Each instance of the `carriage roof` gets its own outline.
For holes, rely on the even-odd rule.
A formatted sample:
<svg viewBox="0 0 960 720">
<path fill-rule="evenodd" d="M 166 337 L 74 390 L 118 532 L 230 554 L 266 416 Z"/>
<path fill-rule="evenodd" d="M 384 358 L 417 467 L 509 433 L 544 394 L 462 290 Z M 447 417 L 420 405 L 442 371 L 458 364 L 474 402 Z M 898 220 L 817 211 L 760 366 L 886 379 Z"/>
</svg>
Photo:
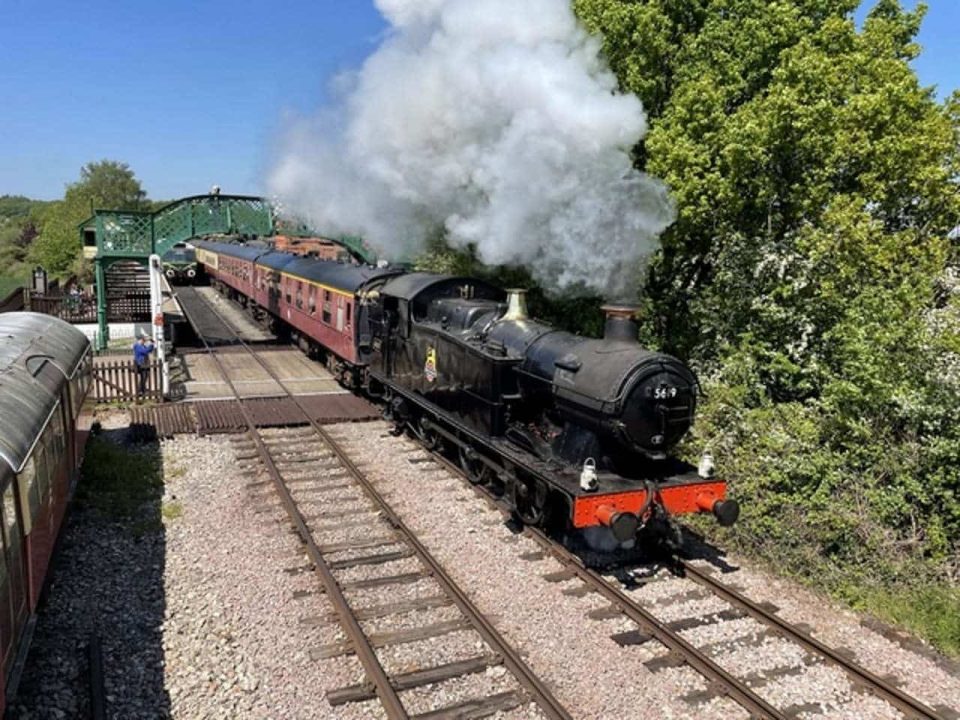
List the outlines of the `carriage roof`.
<svg viewBox="0 0 960 720">
<path fill-rule="evenodd" d="M 15 472 L 19 472 L 44 428 L 58 400 L 64 380 L 74 376 L 90 345 L 84 333 L 58 318 L 30 312 L 0 313 L 0 458 Z"/>
</svg>

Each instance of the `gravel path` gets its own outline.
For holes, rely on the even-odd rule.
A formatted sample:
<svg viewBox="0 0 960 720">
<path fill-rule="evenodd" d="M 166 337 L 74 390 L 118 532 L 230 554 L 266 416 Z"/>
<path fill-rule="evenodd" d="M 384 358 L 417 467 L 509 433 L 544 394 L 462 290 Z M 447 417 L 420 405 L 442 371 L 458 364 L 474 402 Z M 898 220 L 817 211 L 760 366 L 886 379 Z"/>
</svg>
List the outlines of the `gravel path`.
<svg viewBox="0 0 960 720">
<path fill-rule="evenodd" d="M 130 717 L 156 717 L 168 708 L 163 683 L 163 657 L 160 628 L 164 605 L 162 585 L 165 557 L 163 534 L 158 531 L 159 497 L 147 502 L 135 518 L 122 522 L 103 516 L 85 504 L 75 503 L 66 519 L 47 586 L 45 602 L 41 604 L 31 648 L 11 716 L 25 720 L 87 717 L 89 712 L 89 682 L 88 643 L 94 634 L 101 638 L 105 663 L 124 668 L 122 673 L 107 673 L 106 690 L 111 706 L 130 708 Z M 106 436 L 121 444 L 127 441 L 128 414 L 112 411 L 98 415 Z M 130 461 L 146 466 L 159 463 L 159 449 L 155 446 L 137 446 Z"/>
</svg>

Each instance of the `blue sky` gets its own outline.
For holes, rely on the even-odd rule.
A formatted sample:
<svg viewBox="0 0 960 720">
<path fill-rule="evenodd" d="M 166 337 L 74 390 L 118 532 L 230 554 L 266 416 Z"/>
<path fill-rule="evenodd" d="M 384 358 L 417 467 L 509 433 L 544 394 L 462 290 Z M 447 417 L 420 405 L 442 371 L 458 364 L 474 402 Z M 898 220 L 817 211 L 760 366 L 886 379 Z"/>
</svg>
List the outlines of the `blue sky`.
<svg viewBox="0 0 960 720">
<path fill-rule="evenodd" d="M 0 194 L 19 194 L 48 199 L 61 197 L 65 184 L 76 180 L 83 163 L 105 158 L 127 162 L 134 169 L 152 199 L 170 199 L 204 192 L 215 182 L 227 193 L 260 193 L 271 146 L 286 113 L 307 113 L 323 104 L 329 82 L 337 72 L 355 67 L 375 48 L 386 27 L 370 0 L 280 0 L 272 4 L 245 0 L 167 0 L 163 3 L 122 0 L 0 0 Z M 955 52 L 960 20 L 959 0 L 928 0 L 929 11 L 919 40 L 926 49 L 915 65 L 923 84 L 937 85 L 941 98 L 960 85 L 960 60 Z"/>
</svg>

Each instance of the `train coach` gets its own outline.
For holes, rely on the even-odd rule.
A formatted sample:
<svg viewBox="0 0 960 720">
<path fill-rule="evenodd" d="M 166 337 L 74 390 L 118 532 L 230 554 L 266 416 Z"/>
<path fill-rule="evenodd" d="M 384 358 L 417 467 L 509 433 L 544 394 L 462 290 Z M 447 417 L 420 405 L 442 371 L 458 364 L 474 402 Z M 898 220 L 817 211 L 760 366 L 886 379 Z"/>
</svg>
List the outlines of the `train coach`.
<svg viewBox="0 0 960 720">
<path fill-rule="evenodd" d="M 694 422 L 699 384 L 691 370 L 676 358 L 640 347 L 633 308 L 608 306 L 605 336 L 597 340 L 563 332 L 528 317 L 522 291 L 507 292 L 476 278 L 447 276 L 326 261 L 245 245 L 198 242 L 198 259 L 215 282 L 254 314 L 297 340 L 303 349 L 320 354 L 344 384 L 382 401 L 398 432 L 409 431 L 430 447 L 455 455 L 472 482 L 488 486 L 526 524 L 547 527 L 567 540 L 603 552 L 634 547 L 649 540 L 674 545 L 680 540 L 675 516 L 711 512 L 722 525 L 734 524 L 740 512 L 736 500 L 728 499 L 726 482 L 714 476 L 712 458 L 705 454 L 698 467 L 680 460 L 673 451 Z"/>
<path fill-rule="evenodd" d="M 369 325 L 367 298 L 374 296 L 383 283 L 402 272 L 398 269 L 319 260 L 259 246 L 249 246 L 207 241 L 196 243 L 198 260 L 213 284 L 249 310 L 254 317 L 281 335 L 288 334 L 305 351 L 323 360 L 331 371 L 347 386 L 356 386 L 361 380 L 361 370 L 370 354 L 365 350 L 364 332 Z"/>
<path fill-rule="evenodd" d="M 194 247 L 186 243 L 177 243 L 162 256 L 161 261 L 164 274 L 171 283 L 183 284 L 193 282 L 197 276 L 197 262 Z"/>
<path fill-rule="evenodd" d="M 90 343 L 84 334 L 64 321 L 43 314 L 19 312 L 0 314 L 0 452 L 0 521 L 2 525 L 2 550 L 0 564 L 0 715 L 4 712 L 9 695 L 15 690 L 32 633 L 32 620 L 39 601 L 54 548 L 74 486 L 90 426 L 90 415 L 82 410 L 91 379 L 92 361 Z"/>
</svg>

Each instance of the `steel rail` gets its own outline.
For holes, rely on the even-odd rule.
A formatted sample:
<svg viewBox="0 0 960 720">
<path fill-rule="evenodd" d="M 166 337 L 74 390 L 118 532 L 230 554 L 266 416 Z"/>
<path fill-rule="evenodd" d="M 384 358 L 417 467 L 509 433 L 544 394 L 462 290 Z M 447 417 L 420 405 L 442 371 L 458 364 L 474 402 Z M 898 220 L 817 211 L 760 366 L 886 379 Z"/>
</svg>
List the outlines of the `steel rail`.
<svg viewBox="0 0 960 720">
<path fill-rule="evenodd" d="M 584 565 L 580 558 L 552 540 L 542 530 L 524 525 L 524 533 L 570 570 L 583 582 L 603 597 L 651 636 L 680 657 L 697 672 L 710 681 L 719 694 L 723 694 L 751 713 L 751 717 L 766 720 L 787 720 L 787 716 L 776 708 L 686 640 L 677 632 L 670 629 L 645 608 L 606 581 L 600 574 Z M 444 465 L 460 476 L 465 476 L 463 470 L 443 456 L 434 451 L 433 456 Z M 502 510 L 494 498 L 482 488 L 471 483 L 478 494 Z"/>
<path fill-rule="evenodd" d="M 288 516 L 295 526 L 313 564 L 319 573 L 326 592 L 362 666 L 390 720 L 408 720 L 409 716 L 367 637 L 352 612 L 332 572 L 323 557 L 304 518 L 283 479 L 248 409 L 220 359 L 202 335 L 198 333 L 199 338 L 215 361 L 220 372 L 236 399 L 251 437 L 280 497 Z M 223 318 L 211 308 L 226 328 L 231 329 Z M 237 337 L 238 341 L 246 348 L 245 343 Z M 255 359 L 256 354 L 248 348 Z"/>
<path fill-rule="evenodd" d="M 677 562 L 686 575 L 732 605 L 742 609 L 755 619 L 773 628 L 778 632 L 810 651 L 823 657 L 843 670 L 860 686 L 876 694 L 908 717 L 926 718 L 930 720 L 943 720 L 942 716 L 925 704 L 903 692 L 894 686 L 791 624 L 688 562 L 681 559 Z"/>
<path fill-rule="evenodd" d="M 503 663 L 550 720 L 573 720 L 569 713 L 524 661 L 519 652 L 510 645 L 474 604 L 380 494 L 374 485 L 350 458 L 340 444 L 310 414 L 276 374 L 235 332 L 238 344 L 247 350 L 303 413 L 316 433 L 329 447 L 371 500 L 377 505 L 386 521 L 399 533 L 442 588 L 488 645 L 498 653 Z M 242 401 L 216 354 L 212 352 L 218 366 L 237 398 L 254 439 L 267 455 L 272 475 L 303 540 L 317 553 L 311 552 L 311 561 L 322 571 L 325 587 L 358 651 L 363 647 L 369 648 L 373 666 L 368 673 L 391 718 L 408 718 L 389 678 L 379 663 L 373 650 L 345 600 L 335 579 L 327 567 L 294 500 L 285 486 Z M 208 304 L 209 308 L 225 326 L 230 327 L 217 310 Z M 387 701 L 395 702 L 398 714 L 393 715 Z"/>
<path fill-rule="evenodd" d="M 765 608 L 682 559 L 677 563 L 689 577 L 732 605 L 741 608 L 756 620 L 772 628 L 787 638 L 840 667 L 853 679 L 856 685 L 875 694 L 909 717 L 930 720 L 946 720 L 943 716 L 930 707 L 862 667 Z M 565 565 L 572 568 L 582 580 L 596 589 L 629 617 L 633 618 L 628 610 L 637 610 L 648 615 L 646 610 L 609 583 L 593 570 L 585 567 L 581 559 L 552 540 L 540 529 L 524 526 L 524 532 Z M 455 474 L 466 478 L 464 470 L 433 450 L 432 455 Z M 504 511 L 495 498 L 482 487 L 469 483 L 476 492 L 500 511 Z M 650 627 L 645 621 L 635 620 L 639 624 Z M 777 710 L 772 717 L 784 717 Z M 673 632 L 665 628 L 667 633 Z"/>
<path fill-rule="evenodd" d="M 107 716 L 106 709 L 106 698 L 102 643 L 99 633 L 94 632 L 89 636 L 88 649 L 88 659 L 89 669 L 88 676 L 89 684 L 90 714 L 91 720 L 106 720 Z"/>
<path fill-rule="evenodd" d="M 428 568 L 431 574 L 487 643 L 499 653 L 506 667 L 535 700 L 548 717 L 558 720 L 571 720 L 571 716 L 523 660 L 518 651 L 511 646 L 474 604 L 383 498 L 370 481 L 347 455 L 339 443 L 321 426 L 311 419 L 311 424 L 337 456 L 341 462 L 364 489 L 372 501 L 376 503 L 389 523 L 404 536 L 404 540 L 413 548 L 418 557 Z"/>
<path fill-rule="evenodd" d="M 568 550 L 558 545 L 537 528 L 526 528 L 528 535 L 575 573 L 579 578 L 621 611 L 624 615 L 637 624 L 655 639 L 677 654 L 695 670 L 713 683 L 717 692 L 728 696 L 755 717 L 773 720 L 786 720 L 787 716 L 761 697 L 744 683 L 722 667 L 654 616 L 651 612 L 610 584 L 596 571 L 584 566 L 580 559 Z"/>
</svg>

